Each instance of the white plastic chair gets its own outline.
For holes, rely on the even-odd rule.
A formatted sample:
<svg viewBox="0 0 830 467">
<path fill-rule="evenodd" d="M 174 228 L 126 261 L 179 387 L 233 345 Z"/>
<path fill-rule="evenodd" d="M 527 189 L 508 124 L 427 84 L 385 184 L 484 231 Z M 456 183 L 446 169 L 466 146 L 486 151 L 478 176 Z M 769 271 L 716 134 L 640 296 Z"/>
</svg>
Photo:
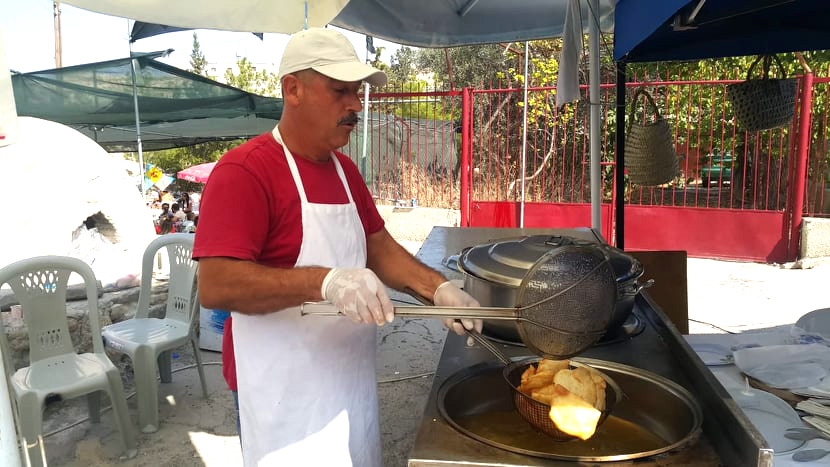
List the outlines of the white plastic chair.
<svg viewBox="0 0 830 467">
<path fill-rule="evenodd" d="M 138 406 L 139 426 L 144 434 L 158 431 L 158 384 L 155 376 L 160 373 L 161 381 L 167 383 L 172 380 L 170 351 L 191 342 L 196 360 L 204 398 L 208 397 L 196 330 L 199 307 L 196 290 L 196 278 L 197 262 L 192 260 L 193 234 L 174 233 L 158 237 L 149 244 L 143 256 L 141 288 L 135 317 L 104 327 L 102 332 L 105 346 L 128 355 L 133 362 Z M 161 249 L 166 249 L 169 259 L 168 299 L 164 318 L 151 318 L 149 314 L 154 258 Z"/>
<path fill-rule="evenodd" d="M 120 373 L 107 356 L 102 343 L 98 307 L 97 281 L 91 268 L 80 259 L 57 256 L 42 256 L 19 261 L 0 269 L 0 287 L 7 282 L 21 305 L 29 339 L 29 366 L 14 370 L 10 364 L 6 367 L 18 408 L 21 428 L 31 465 L 45 465 L 45 453 L 42 436 L 42 419 L 46 400 L 64 400 L 86 395 L 92 423 L 100 422 L 100 391 L 108 393 L 128 458 L 136 455 L 136 446 Z M 70 336 L 66 311 L 66 293 L 68 278 L 74 271 L 84 279 L 87 297 L 88 319 L 93 349 L 93 353 L 76 353 Z M 0 338 L 3 356 L 10 355 L 4 328 Z"/>
</svg>

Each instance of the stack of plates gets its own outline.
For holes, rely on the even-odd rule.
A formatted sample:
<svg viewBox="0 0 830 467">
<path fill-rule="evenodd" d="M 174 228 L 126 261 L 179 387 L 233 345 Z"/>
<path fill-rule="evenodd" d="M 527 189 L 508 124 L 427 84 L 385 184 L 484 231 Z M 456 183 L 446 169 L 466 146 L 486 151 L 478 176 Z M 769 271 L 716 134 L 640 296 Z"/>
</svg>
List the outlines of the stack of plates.
<svg viewBox="0 0 830 467">
<path fill-rule="evenodd" d="M 743 373 L 771 387 L 790 390 L 794 388 L 803 388 L 807 390 L 811 388 L 820 389 L 824 379 L 830 375 L 830 348 L 822 344 L 812 344 L 774 345 L 737 350 L 733 354 L 735 364 Z M 830 382 L 826 388 L 830 393 Z"/>
<path fill-rule="evenodd" d="M 799 334 L 802 341 L 809 342 L 819 341 L 826 344 L 830 344 L 830 308 L 815 310 L 804 315 L 795 323 L 793 331 Z"/>
<path fill-rule="evenodd" d="M 729 390 L 731 396 L 747 417 L 764 437 L 776 454 L 787 452 L 797 449 L 804 444 L 804 440 L 795 440 L 784 437 L 785 431 L 782 427 L 792 427 L 803 426 L 800 418 L 793 408 L 783 400 L 774 395 L 767 392 L 750 388 L 743 389 Z"/>
</svg>

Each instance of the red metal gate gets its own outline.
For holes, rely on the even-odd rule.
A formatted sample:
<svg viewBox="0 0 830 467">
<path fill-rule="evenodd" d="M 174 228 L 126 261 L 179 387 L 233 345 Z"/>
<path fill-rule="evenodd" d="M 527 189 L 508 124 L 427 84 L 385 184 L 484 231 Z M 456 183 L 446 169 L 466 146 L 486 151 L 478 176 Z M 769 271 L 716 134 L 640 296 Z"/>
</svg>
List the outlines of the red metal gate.
<svg viewBox="0 0 830 467">
<path fill-rule="evenodd" d="M 361 168 L 367 184 L 377 198 L 391 202 L 460 209 L 462 226 L 589 227 L 591 219 L 588 143 L 588 106 L 585 100 L 561 110 L 554 107 L 555 87 L 529 88 L 527 137 L 522 131 L 523 89 L 497 88 L 453 91 L 398 91 L 372 94 L 365 142 L 360 126 L 345 150 Z M 741 259 L 775 262 L 796 259 L 801 216 L 830 217 L 830 173 L 827 122 L 830 111 L 830 78 L 799 77 L 800 97 L 791 126 L 751 134 L 740 129 L 725 95 L 726 86 L 743 79 L 719 80 L 681 80 L 668 67 L 664 76 L 634 76 L 628 88 L 644 87 L 655 99 L 661 112 L 672 128 L 681 172 L 673 182 L 657 187 L 626 186 L 626 249 L 684 249 L 692 256 Z M 614 177 L 615 145 L 614 84 L 601 85 L 602 233 L 607 239 L 614 239 Z M 641 122 L 653 117 L 639 105 L 633 115 Z M 523 146 L 525 142 L 525 171 L 521 172 Z"/>
<path fill-rule="evenodd" d="M 796 259 L 801 215 L 828 216 L 824 175 L 827 171 L 826 151 L 817 149 L 809 134 L 826 134 L 827 99 L 822 99 L 824 121 L 811 123 L 823 126 L 810 132 L 813 88 L 810 75 L 801 78 L 800 106 L 791 126 L 752 134 L 739 129 L 725 95 L 726 86 L 741 80 L 630 82 L 629 87 L 645 87 L 655 97 L 661 112 L 673 126 L 676 150 L 680 158 L 680 175 L 671 183 L 657 187 L 629 186 L 626 191 L 626 248 L 631 249 L 686 249 L 691 256 L 742 259 L 776 262 Z M 553 88 L 531 88 L 529 102 L 524 203 L 515 188 L 518 183 L 521 135 L 520 89 L 466 90 L 461 115 L 471 115 L 463 136 L 462 167 L 469 166 L 469 173 L 462 172 L 462 225 L 516 227 L 522 218 L 524 227 L 590 227 L 590 199 L 588 162 L 587 105 L 582 101 L 566 114 L 551 107 Z M 613 239 L 613 164 L 615 159 L 613 115 L 613 85 L 605 85 L 603 89 L 602 135 L 603 170 L 602 233 L 607 239 Z M 818 79 L 815 87 L 826 96 L 828 79 Z M 652 117 L 639 106 L 634 117 L 643 120 Z M 818 142 L 826 149 L 826 137 Z"/>
</svg>

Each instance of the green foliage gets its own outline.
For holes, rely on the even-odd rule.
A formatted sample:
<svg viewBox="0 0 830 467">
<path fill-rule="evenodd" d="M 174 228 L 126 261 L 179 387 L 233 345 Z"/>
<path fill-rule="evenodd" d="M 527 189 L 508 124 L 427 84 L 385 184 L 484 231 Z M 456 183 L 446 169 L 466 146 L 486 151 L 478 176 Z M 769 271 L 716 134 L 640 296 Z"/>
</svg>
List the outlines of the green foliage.
<svg viewBox="0 0 830 467">
<path fill-rule="evenodd" d="M 434 91 L 434 85 L 424 80 L 417 79 L 415 61 L 416 55 L 412 48 L 402 47 L 398 50 L 391 60 L 391 65 L 387 65 L 381 58 L 384 47 L 376 47 L 375 58 L 369 63 L 373 66 L 386 72 L 389 79 L 387 89 L 392 92 L 403 93 L 426 93 Z M 447 120 L 452 119 L 452 107 L 446 105 L 441 99 L 428 96 L 403 96 L 398 99 L 390 99 L 383 103 L 374 103 L 372 109 L 374 111 L 393 114 L 404 119 L 418 119 Z"/>
<path fill-rule="evenodd" d="M 225 74 L 225 80 L 227 84 L 253 93 L 265 96 L 276 96 L 279 89 L 279 82 L 276 74 L 263 70 L 257 70 L 245 56 L 237 60 L 238 74 L 233 74 L 229 69 Z"/>
<path fill-rule="evenodd" d="M 505 48 L 497 44 L 457 47 L 445 49 L 422 49 L 418 50 L 415 62 L 417 69 L 423 73 L 433 73 L 436 82 L 452 83 L 456 89 L 467 87 L 487 88 L 505 82 L 504 71 L 511 65 L 516 63 L 516 58 L 511 51 L 505 52 Z"/>
<path fill-rule="evenodd" d="M 207 76 L 207 60 L 201 50 L 196 31 L 193 35 L 192 51 L 190 59 L 190 67 L 189 71 L 203 76 Z"/>
<path fill-rule="evenodd" d="M 192 166 L 208 162 L 217 161 L 226 151 L 244 142 L 240 141 L 221 141 L 205 143 L 194 146 L 147 152 L 143 154 L 146 163 L 153 164 L 159 167 L 167 174 L 174 175 L 179 171 Z M 275 74 L 264 71 L 256 71 L 250 62 L 244 57 L 238 60 L 239 74 L 226 72 L 225 79 L 228 84 L 247 91 L 263 95 L 275 95 L 278 88 L 278 82 Z M 190 63 L 192 72 L 205 76 L 208 62 L 201 50 L 197 35 L 194 33 Z M 202 184 L 194 183 L 181 180 L 176 180 L 169 189 L 174 190 L 201 191 Z M 137 156 L 129 153 L 126 157 L 137 161 Z"/>
<path fill-rule="evenodd" d="M 404 46 L 399 48 L 391 58 L 389 68 L 387 72 L 389 78 L 390 86 L 394 89 L 402 87 L 404 83 L 416 80 L 417 69 L 416 65 L 417 55 L 415 50 L 409 47 Z"/>
<path fill-rule="evenodd" d="M 381 56 L 386 47 L 375 47 L 375 55 L 373 59 L 368 61 L 370 65 L 380 70 L 388 72 L 389 71 L 389 67 L 386 63 L 382 61 Z"/>
</svg>

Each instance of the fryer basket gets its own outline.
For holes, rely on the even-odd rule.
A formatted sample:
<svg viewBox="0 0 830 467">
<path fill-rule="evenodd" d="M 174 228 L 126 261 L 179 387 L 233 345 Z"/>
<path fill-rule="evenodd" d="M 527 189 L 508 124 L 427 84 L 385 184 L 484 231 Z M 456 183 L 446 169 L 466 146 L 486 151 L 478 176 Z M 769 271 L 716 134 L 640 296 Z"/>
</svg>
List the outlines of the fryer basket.
<svg viewBox="0 0 830 467">
<path fill-rule="evenodd" d="M 549 416 L 551 406 L 538 401 L 525 394 L 518 389 L 521 382 L 521 374 L 532 364 L 536 364 L 542 359 L 538 358 L 529 358 L 510 363 L 503 368 L 503 376 L 511 387 L 514 404 L 518 412 L 531 426 L 558 441 L 569 441 L 577 438 L 558 429 Z M 598 427 L 608 418 L 614 407 L 622 398 L 623 393 L 618 385 L 606 374 L 591 367 L 593 371 L 598 372 L 606 381 L 606 406 L 602 413 L 597 425 Z M 571 368 L 589 366 L 571 358 L 570 363 Z"/>
</svg>

